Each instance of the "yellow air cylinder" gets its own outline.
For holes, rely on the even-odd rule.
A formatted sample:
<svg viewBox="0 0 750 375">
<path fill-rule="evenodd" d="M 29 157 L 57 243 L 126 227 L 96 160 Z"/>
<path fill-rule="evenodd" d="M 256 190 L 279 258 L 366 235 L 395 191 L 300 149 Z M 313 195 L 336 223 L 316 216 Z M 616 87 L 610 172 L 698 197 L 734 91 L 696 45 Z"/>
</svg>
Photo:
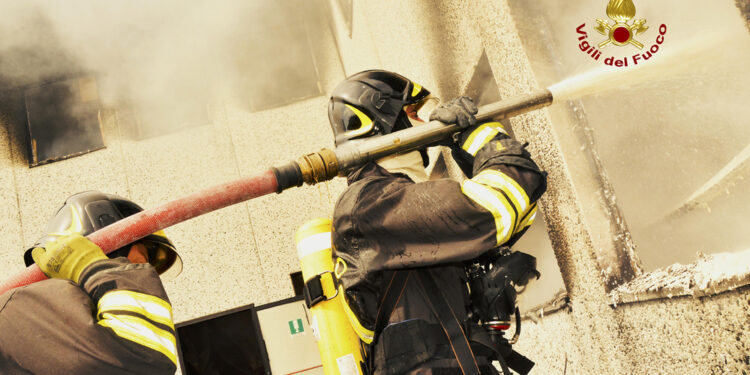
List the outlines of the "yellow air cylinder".
<svg viewBox="0 0 750 375">
<path fill-rule="evenodd" d="M 334 267 L 331 238 L 332 223 L 330 219 L 321 218 L 308 221 L 298 230 L 295 236 L 303 277 L 306 282 L 319 275 L 325 298 L 311 307 L 312 321 L 311 325 L 315 334 L 321 356 L 324 371 L 326 375 L 362 375 L 361 363 L 362 357 L 359 338 L 351 326 L 343 307 L 343 289 L 337 290 L 334 284 Z"/>
</svg>

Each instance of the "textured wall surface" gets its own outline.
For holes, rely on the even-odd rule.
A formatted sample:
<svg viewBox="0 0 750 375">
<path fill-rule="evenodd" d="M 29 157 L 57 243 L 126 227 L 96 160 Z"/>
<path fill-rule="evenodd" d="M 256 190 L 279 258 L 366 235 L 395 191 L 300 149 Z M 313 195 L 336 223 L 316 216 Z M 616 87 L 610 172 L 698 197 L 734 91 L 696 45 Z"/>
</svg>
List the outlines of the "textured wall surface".
<svg viewBox="0 0 750 375">
<path fill-rule="evenodd" d="M 657 300 L 611 307 L 597 264 L 592 237 L 597 235 L 586 222 L 581 207 L 597 198 L 577 191 L 569 176 L 576 166 L 567 164 L 558 144 L 559 137 L 545 109 L 510 120 L 519 139 L 531 142 L 529 149 L 549 175 L 549 190 L 540 203 L 570 300 L 571 311 L 560 311 L 534 322 L 526 321 L 517 349 L 538 363 L 532 374 L 670 374 L 747 373 L 750 290 L 745 288 L 710 297 Z M 45 222 L 69 194 L 92 188 L 128 196 L 147 208 L 197 190 L 243 176 L 332 144 L 326 113 L 326 95 L 279 108 L 255 113 L 221 103 L 212 107 L 210 124 L 138 142 L 122 137 L 116 111 L 103 112 L 103 130 L 108 149 L 29 170 L 15 135 L 18 115 L 11 111 L 12 100 L 0 100 L 0 239 L 6 244 L 0 251 L 0 274 L 7 275 L 22 269 L 21 249 L 33 244 Z M 329 0 L 333 15 L 329 34 L 318 36 L 325 46 L 315 50 L 324 93 L 348 74 L 371 68 L 390 69 L 414 78 L 444 99 L 463 93 L 484 50 L 500 90 L 507 97 L 539 88 L 516 27 L 507 0 L 354 1 L 352 37 L 348 35 L 336 1 Z M 178 322 L 250 303 L 261 304 L 293 295 L 288 274 L 299 269 L 292 237 L 298 226 L 308 219 L 328 215 L 345 182 L 338 180 L 312 187 L 305 187 L 241 204 L 166 229 L 181 252 L 185 266 L 181 277 L 165 283 Z"/>
<path fill-rule="evenodd" d="M 559 311 L 536 322 L 526 321 L 517 349 L 538 362 L 535 374 L 648 373 L 671 374 L 740 373 L 747 368 L 747 337 L 742 333 L 748 331 L 748 290 L 744 289 L 701 299 L 679 298 L 611 307 L 597 263 L 592 237 L 599 236 L 586 221 L 582 206 L 596 203 L 597 197 L 578 191 L 572 181 L 570 170 L 580 173 L 581 165 L 569 165 L 558 145 L 558 138 L 572 135 L 555 133 L 564 130 L 554 126 L 544 110 L 513 118 L 511 124 L 518 137 L 531 143 L 530 150 L 549 173 L 550 188 L 541 203 L 550 235 L 571 301 L 571 311 Z M 409 3 L 373 1 L 355 3 L 354 30 L 351 40 L 342 31 L 337 37 L 357 48 L 370 51 L 384 67 L 420 77 L 428 87 L 437 87 L 437 94 L 446 98 L 460 93 L 473 64 L 481 51 L 485 49 L 501 93 L 505 95 L 521 94 L 539 87 L 514 24 L 529 21 L 513 19 L 507 1 L 487 0 L 468 3 L 449 1 Z M 363 65 L 356 55 L 341 51 L 347 74 L 361 69 Z M 416 25 L 423 32 L 394 35 L 400 30 L 413 30 Z"/>
<path fill-rule="evenodd" d="M 750 303 L 750 290 L 746 288 L 714 296 L 701 298 L 685 297 L 655 300 L 618 306 L 614 309 L 617 325 L 615 333 L 625 342 L 621 348 L 630 370 L 626 373 L 645 374 L 747 374 L 750 368 L 750 340 L 747 336 L 750 331 L 750 319 L 747 313 Z M 573 324 L 579 315 L 574 312 L 556 312 L 535 322 L 524 321 L 522 337 L 514 348 L 538 362 L 533 374 L 595 374 L 592 353 L 615 355 L 613 348 L 600 346 L 583 349 L 581 337 L 594 327 Z M 619 373 L 613 370 L 603 369 L 604 374 Z"/>
<path fill-rule="evenodd" d="M 4 190 L 2 235 L 6 244 L 2 251 L 3 275 L 23 269 L 22 249 L 32 245 L 48 220 L 69 195 L 79 191 L 94 189 L 129 197 L 145 208 L 153 207 L 170 200 L 277 165 L 323 147 L 333 147 L 326 115 L 327 97 L 319 97 L 278 109 L 253 113 L 230 107 L 215 109 L 212 123 L 171 134 L 139 141 L 120 139 L 115 114 L 103 116 L 104 134 L 107 140 L 107 149 L 75 158 L 30 169 L 15 146 L 8 150 L 9 141 L 3 142 L 3 154 L 13 157 L 3 159 L 4 168 L 0 181 Z M 183 259 L 184 267 L 181 276 L 164 283 L 174 306 L 175 320 L 180 321 L 250 303 L 260 304 L 293 296 L 289 274 L 299 269 L 293 237 L 295 230 L 306 220 L 328 214 L 344 182 L 338 180 L 311 187 L 305 187 L 219 210 L 166 229 L 166 233 L 176 245 Z"/>
<path fill-rule="evenodd" d="M 325 147 L 334 147 L 327 117 L 327 94 L 287 106 L 259 112 L 249 112 L 243 103 L 215 103 L 211 105 L 209 123 L 156 137 L 136 141 L 127 135 L 126 118 L 122 112 L 112 109 L 102 110 L 102 129 L 107 148 L 81 156 L 29 169 L 25 156 L 23 100 L 11 92 L 0 101 L 0 210 L 0 237 L 5 245 L 0 251 L 0 274 L 9 275 L 23 269 L 22 250 L 33 244 L 49 219 L 69 195 L 83 190 L 99 190 L 128 197 L 147 209 L 200 190 L 258 172 Z M 184 264 L 182 275 L 164 283 L 174 308 L 174 318 L 178 322 L 252 303 L 258 305 L 294 296 L 289 274 L 299 270 L 293 235 L 302 222 L 316 217 L 329 216 L 334 203 L 345 182 L 338 179 L 312 187 L 308 186 L 216 211 L 166 229 L 167 234 L 177 247 Z M 344 77 L 329 27 L 315 42 L 321 90 L 327 92 Z"/>
</svg>

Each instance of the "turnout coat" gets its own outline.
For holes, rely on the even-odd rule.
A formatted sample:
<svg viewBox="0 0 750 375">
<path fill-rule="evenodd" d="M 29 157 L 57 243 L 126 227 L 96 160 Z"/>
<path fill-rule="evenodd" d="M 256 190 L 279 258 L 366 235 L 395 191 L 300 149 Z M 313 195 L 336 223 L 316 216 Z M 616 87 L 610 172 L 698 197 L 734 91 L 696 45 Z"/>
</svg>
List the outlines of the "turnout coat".
<svg viewBox="0 0 750 375">
<path fill-rule="evenodd" d="M 369 344 L 371 363 L 375 374 L 417 374 L 460 373 L 453 350 L 431 309 L 418 278 L 410 274 L 398 296 L 398 301 L 382 332 L 375 332 L 375 322 L 385 292 L 393 282 L 395 270 L 427 269 L 457 319 L 465 324 L 470 305 L 463 262 L 473 259 L 500 245 L 510 245 L 520 237 L 534 220 L 537 210 L 536 202 L 546 189 L 546 176 L 532 160 L 524 145 L 511 138 L 499 122 L 476 125 L 463 132 L 454 148 L 454 157 L 469 178 L 461 182 L 443 179 L 416 183 L 404 174 L 392 174 L 375 163 L 370 163 L 348 175 L 349 185 L 335 206 L 332 237 L 334 256 L 345 262 L 347 267 L 339 281 L 344 286 L 347 312 L 353 326 L 362 340 Z M 481 373 L 496 373 L 486 358 L 474 353 Z M 471 337 L 468 326 L 464 325 L 465 334 Z"/>
<path fill-rule="evenodd" d="M 69 280 L 52 279 L 13 289 L 0 296 L 0 374 L 15 374 L 56 375 L 63 374 L 95 375 L 146 374 L 175 374 L 177 358 L 171 306 L 157 273 L 150 264 L 132 264 L 125 258 L 99 260 L 86 268 L 80 277 L 80 285 Z"/>
</svg>

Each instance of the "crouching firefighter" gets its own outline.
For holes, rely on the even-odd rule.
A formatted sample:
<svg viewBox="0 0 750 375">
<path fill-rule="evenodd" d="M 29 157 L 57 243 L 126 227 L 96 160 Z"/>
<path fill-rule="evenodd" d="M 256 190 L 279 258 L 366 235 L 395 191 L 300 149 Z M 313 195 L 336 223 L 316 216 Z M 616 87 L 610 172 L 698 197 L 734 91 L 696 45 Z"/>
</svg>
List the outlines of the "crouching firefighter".
<svg viewBox="0 0 750 375">
<path fill-rule="evenodd" d="M 537 201 L 546 189 L 546 176 L 531 158 L 524 145 L 511 138 L 499 122 L 476 123 L 476 107 L 469 98 L 462 97 L 437 107 L 429 119 L 459 125 L 463 130 L 451 143 L 453 156 L 469 178 L 460 183 L 449 179 L 428 180 L 424 150 L 391 156 L 367 164 L 347 174 L 348 186 L 336 203 L 332 221 L 317 220 L 307 224 L 297 233 L 297 247 L 306 281 L 305 294 L 315 318 L 326 373 L 351 373 L 354 361 L 359 374 L 498 374 L 491 361 L 497 360 L 507 375 L 509 366 L 522 375 L 529 372 L 534 363 L 514 351 L 503 334 L 515 309 L 516 288 L 525 285 L 530 279 L 539 276 L 533 256 L 508 250 L 535 220 Z M 427 89 L 399 75 L 388 71 L 369 70 L 351 76 L 334 88 L 329 104 L 328 113 L 337 145 L 404 129 L 420 122 L 420 107 L 431 98 Z M 345 339 L 328 339 L 331 331 Z"/>
<path fill-rule="evenodd" d="M 99 247 L 84 236 L 143 209 L 125 198 L 89 190 L 69 197 L 46 227 L 45 234 L 24 256 L 27 267 L 34 261 L 50 279 L 11 290 L 0 296 L 0 374 L 175 374 L 177 358 L 171 307 L 159 276 L 174 277 L 181 271 L 182 262 L 170 240 L 160 231 L 106 255 Z"/>
</svg>

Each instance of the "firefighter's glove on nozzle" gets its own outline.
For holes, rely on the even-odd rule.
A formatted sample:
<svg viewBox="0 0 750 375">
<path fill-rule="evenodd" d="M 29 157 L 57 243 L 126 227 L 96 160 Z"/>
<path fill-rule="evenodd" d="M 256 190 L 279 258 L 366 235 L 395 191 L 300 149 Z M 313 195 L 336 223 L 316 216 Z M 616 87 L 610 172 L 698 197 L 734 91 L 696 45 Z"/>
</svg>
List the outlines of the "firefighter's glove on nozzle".
<svg viewBox="0 0 750 375">
<path fill-rule="evenodd" d="M 78 234 L 74 234 L 60 237 L 45 244 L 44 247 L 37 247 L 32 250 L 32 257 L 44 274 L 51 278 L 59 278 L 68 279 L 78 283 L 81 274 L 87 266 L 99 260 L 108 259 L 103 250 L 85 237 Z"/>
<path fill-rule="evenodd" d="M 430 114 L 430 121 L 439 121 L 448 124 L 457 124 L 460 128 L 465 129 L 476 124 L 476 120 L 475 115 L 477 114 L 478 110 L 471 98 L 465 96 L 461 96 L 439 106 Z"/>
</svg>

